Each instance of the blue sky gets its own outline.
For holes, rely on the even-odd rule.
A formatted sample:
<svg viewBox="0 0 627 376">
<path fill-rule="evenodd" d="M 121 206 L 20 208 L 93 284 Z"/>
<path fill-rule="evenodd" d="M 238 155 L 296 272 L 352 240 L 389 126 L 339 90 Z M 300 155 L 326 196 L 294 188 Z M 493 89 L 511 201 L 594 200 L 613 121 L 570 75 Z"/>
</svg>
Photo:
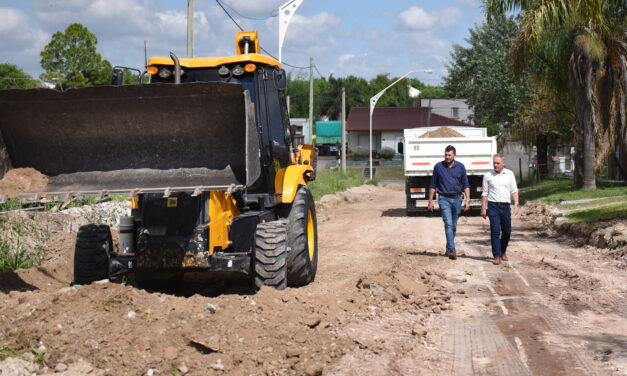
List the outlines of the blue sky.
<svg viewBox="0 0 627 376">
<path fill-rule="evenodd" d="M 433 74 L 418 73 L 414 76 L 429 84 L 438 85 L 445 74 L 453 42 L 464 45 L 469 29 L 482 22 L 481 0 L 408 1 L 304 0 L 291 21 L 283 47 L 283 62 L 300 67 L 308 66 L 310 55 L 323 76 L 343 77 L 351 74 L 369 79 L 380 73 L 389 73 L 395 77 L 415 69 L 433 69 Z M 113 64 L 141 68 L 144 60 L 143 44 L 146 40 L 148 56 L 167 56 L 171 50 L 179 56 L 186 56 L 186 34 L 187 0 L 0 0 L 0 62 L 15 64 L 37 78 L 41 72 L 39 53 L 56 31 L 63 31 L 70 24 L 78 21 L 98 37 L 98 52 Z M 229 56 L 235 52 L 234 38 L 237 28 L 214 0 L 195 0 L 194 31 L 195 56 Z M 232 15 L 244 29 L 259 31 L 262 48 L 278 57 L 278 19 L 276 9 L 288 0 L 221 0 Z M 288 72 L 308 74 L 308 70 L 302 70 L 285 66 Z"/>
</svg>

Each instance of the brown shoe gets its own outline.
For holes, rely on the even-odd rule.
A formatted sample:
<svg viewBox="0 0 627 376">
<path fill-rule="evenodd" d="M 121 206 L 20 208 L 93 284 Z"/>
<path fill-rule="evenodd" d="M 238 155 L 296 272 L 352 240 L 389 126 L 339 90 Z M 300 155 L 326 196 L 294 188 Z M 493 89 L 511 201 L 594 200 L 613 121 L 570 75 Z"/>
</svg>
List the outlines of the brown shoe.
<svg viewBox="0 0 627 376">
<path fill-rule="evenodd" d="M 497 257 L 493 260 L 493 264 L 496 265 L 500 265 L 501 261 L 501 258 Z"/>
<path fill-rule="evenodd" d="M 502 261 L 508 261 L 508 259 L 506 255 L 507 254 L 502 254 L 502 258 L 501 256 Z"/>
</svg>

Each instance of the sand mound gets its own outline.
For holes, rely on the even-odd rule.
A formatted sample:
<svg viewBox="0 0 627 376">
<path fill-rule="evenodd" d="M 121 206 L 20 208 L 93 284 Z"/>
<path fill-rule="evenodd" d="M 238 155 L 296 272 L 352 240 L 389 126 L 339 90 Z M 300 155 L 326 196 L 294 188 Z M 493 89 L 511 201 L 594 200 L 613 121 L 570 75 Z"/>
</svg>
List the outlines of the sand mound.
<svg viewBox="0 0 627 376">
<path fill-rule="evenodd" d="M 458 137 L 464 137 L 462 134 L 450 128 L 446 127 L 443 126 L 433 131 L 427 132 L 421 136 L 419 137 L 424 138 L 437 138 Z"/>
<path fill-rule="evenodd" d="M 8 171 L 0 181 L 0 197 L 5 196 L 3 195 L 14 196 L 28 192 L 33 192 L 43 190 L 48 184 L 48 178 L 33 168 L 16 168 Z"/>
</svg>

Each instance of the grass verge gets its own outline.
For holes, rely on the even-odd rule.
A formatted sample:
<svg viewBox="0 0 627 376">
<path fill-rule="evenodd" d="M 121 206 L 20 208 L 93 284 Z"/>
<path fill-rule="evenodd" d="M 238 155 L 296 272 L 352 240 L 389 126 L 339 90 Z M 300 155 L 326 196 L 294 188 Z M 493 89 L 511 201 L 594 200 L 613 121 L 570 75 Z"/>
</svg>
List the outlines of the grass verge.
<svg viewBox="0 0 627 376">
<path fill-rule="evenodd" d="M 43 246 L 49 237 L 49 232 L 41 228 L 31 219 L 18 216 L 6 217 L 0 215 L 0 272 L 28 268 L 32 266 L 39 266 L 45 257 Z"/>
<path fill-rule="evenodd" d="M 522 196 L 527 200 L 540 202 L 556 206 L 559 210 L 563 210 L 569 222 L 593 222 L 625 217 L 627 212 L 627 186 L 603 182 L 598 182 L 598 188 L 593 190 L 576 190 L 573 179 L 561 178 L 559 179 L 546 180 L 534 186 L 521 189 Z M 560 205 L 555 205 L 564 201 L 581 201 Z"/>
<path fill-rule="evenodd" d="M 346 174 L 338 170 L 330 170 L 326 169 L 318 170 L 316 176 L 316 180 L 310 183 L 308 183 L 315 201 L 319 200 L 323 196 L 327 194 L 331 194 L 348 189 L 348 188 L 365 184 L 371 184 L 375 185 L 379 183 L 376 178 L 371 181 L 367 181 L 363 176 L 363 169 L 352 168 L 354 169 L 347 169 Z"/>
<path fill-rule="evenodd" d="M 403 167 L 382 167 L 378 166 L 376 170 L 376 178 L 379 180 L 396 180 L 403 181 L 405 180 L 404 171 Z"/>
</svg>

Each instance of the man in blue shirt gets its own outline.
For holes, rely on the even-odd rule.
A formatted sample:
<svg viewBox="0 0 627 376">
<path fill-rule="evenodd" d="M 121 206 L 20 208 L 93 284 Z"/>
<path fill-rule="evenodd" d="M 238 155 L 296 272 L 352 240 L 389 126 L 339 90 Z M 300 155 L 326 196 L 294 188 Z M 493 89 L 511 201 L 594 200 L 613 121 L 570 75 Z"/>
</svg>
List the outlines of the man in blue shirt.
<svg viewBox="0 0 627 376">
<path fill-rule="evenodd" d="M 461 212 L 462 204 L 462 191 L 464 191 L 466 199 L 464 211 L 469 211 L 470 187 L 465 167 L 462 163 L 455 161 L 456 149 L 452 145 L 448 145 L 445 149 L 445 159 L 435 165 L 429 188 L 429 195 L 428 210 L 434 211 L 433 197 L 436 190 L 438 194 L 438 202 L 442 218 L 444 222 L 446 239 L 446 250 L 445 255 L 452 260 L 456 260 L 456 251 L 454 241 L 458 218 Z"/>
</svg>

